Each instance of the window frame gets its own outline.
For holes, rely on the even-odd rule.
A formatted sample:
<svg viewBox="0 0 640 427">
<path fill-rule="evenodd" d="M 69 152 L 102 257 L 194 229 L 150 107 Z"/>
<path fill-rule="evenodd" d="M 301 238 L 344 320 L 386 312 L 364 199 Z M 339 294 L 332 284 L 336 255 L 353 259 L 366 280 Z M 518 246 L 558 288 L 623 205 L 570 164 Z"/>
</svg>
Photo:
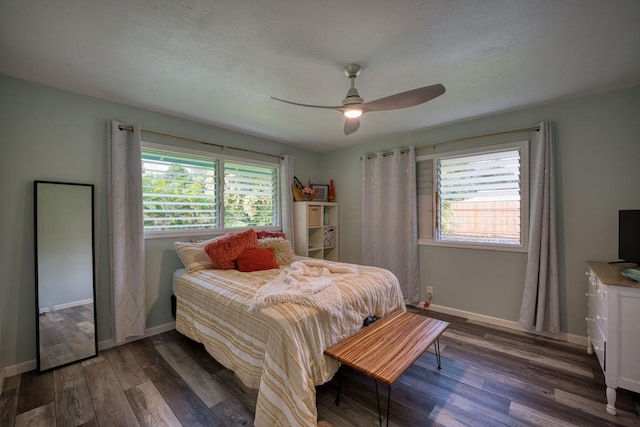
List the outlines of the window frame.
<svg viewBox="0 0 640 427">
<path fill-rule="evenodd" d="M 225 208 L 224 203 L 224 172 L 225 162 L 244 163 L 258 166 L 273 167 L 276 171 L 277 177 L 275 185 L 276 200 L 274 204 L 276 225 L 267 226 L 235 227 L 225 227 L 183 230 L 144 230 L 144 240 L 153 239 L 195 237 L 205 237 L 239 232 L 252 228 L 256 230 L 271 230 L 276 231 L 281 229 L 282 220 L 281 197 L 281 185 L 280 164 L 276 162 L 270 162 L 228 155 L 172 145 L 141 141 L 141 152 L 146 149 L 165 152 L 171 154 L 190 156 L 195 156 L 211 160 L 217 160 L 219 169 L 217 179 L 218 197 L 220 202 L 217 214 L 219 223 L 224 225 Z"/>
<path fill-rule="evenodd" d="M 529 220 L 529 191 L 530 187 L 529 164 L 529 140 L 522 140 L 518 141 L 502 143 L 471 148 L 417 156 L 416 162 L 433 161 L 432 176 L 432 198 L 433 212 L 431 220 L 432 234 L 432 239 L 418 237 L 418 245 L 483 250 L 514 252 L 528 252 Z M 438 173 L 437 163 L 438 159 L 444 159 L 495 152 L 505 151 L 518 149 L 520 153 L 520 184 L 521 188 L 520 207 L 521 217 L 520 238 L 520 245 L 495 244 L 468 242 L 455 242 L 438 240 L 436 227 L 439 206 L 437 205 Z M 418 215 L 422 214 L 419 210 Z"/>
</svg>

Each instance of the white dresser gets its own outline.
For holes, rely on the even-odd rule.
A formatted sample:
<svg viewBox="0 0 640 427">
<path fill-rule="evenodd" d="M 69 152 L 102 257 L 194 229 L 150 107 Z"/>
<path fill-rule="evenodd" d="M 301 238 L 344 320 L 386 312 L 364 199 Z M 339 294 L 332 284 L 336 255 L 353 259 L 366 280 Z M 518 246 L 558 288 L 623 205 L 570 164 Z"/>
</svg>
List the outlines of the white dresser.
<svg viewBox="0 0 640 427">
<path fill-rule="evenodd" d="M 615 415 L 616 390 L 618 387 L 640 393 L 640 284 L 622 276 L 619 271 L 628 267 L 596 261 L 587 261 L 589 282 L 587 295 L 588 307 L 587 314 L 588 354 L 595 352 L 604 374 L 607 387 L 607 412 Z"/>
</svg>

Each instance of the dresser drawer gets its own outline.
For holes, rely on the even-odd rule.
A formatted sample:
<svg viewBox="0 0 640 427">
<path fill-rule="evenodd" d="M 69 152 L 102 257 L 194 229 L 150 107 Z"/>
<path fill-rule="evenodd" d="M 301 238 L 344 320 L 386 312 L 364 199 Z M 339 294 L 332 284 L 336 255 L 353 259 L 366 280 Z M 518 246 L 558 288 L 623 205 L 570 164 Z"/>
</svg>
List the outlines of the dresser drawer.
<svg viewBox="0 0 640 427">
<path fill-rule="evenodd" d="M 603 335 L 606 340 L 607 322 L 607 288 L 590 270 L 589 274 L 588 301 L 588 315 L 587 320 L 588 322 L 597 324 L 603 334 Z M 592 328 L 591 323 L 587 327 Z"/>
<path fill-rule="evenodd" d="M 603 371 L 606 372 L 606 340 L 604 332 L 597 324 L 593 324 L 589 326 L 589 330 L 590 338 L 593 350 L 597 357 L 600 365 Z"/>
<path fill-rule="evenodd" d="M 587 315 L 587 324 L 589 336 L 593 350 L 596 354 L 602 370 L 606 371 L 607 316 L 607 288 L 592 270 L 588 270 L 588 283 L 587 300 L 588 304 Z"/>
<path fill-rule="evenodd" d="M 607 330 L 607 317 L 606 304 L 607 296 L 606 292 L 597 293 L 592 299 L 590 305 L 590 315 L 593 320 L 599 327 L 604 334 Z"/>
</svg>

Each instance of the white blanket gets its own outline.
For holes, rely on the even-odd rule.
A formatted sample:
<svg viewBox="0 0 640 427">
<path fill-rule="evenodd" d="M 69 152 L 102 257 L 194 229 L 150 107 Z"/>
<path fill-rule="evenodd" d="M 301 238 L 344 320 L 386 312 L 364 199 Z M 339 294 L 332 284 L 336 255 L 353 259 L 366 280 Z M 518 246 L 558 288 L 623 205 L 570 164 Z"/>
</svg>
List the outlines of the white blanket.
<svg viewBox="0 0 640 427">
<path fill-rule="evenodd" d="M 305 259 L 291 263 L 290 267 L 285 269 L 273 280 L 264 285 L 256 292 L 250 310 L 255 311 L 276 304 L 291 302 L 327 310 L 331 312 L 339 309 L 340 293 L 331 286 L 338 281 L 358 276 L 358 266 L 351 264 L 335 263 L 318 259 Z"/>
</svg>

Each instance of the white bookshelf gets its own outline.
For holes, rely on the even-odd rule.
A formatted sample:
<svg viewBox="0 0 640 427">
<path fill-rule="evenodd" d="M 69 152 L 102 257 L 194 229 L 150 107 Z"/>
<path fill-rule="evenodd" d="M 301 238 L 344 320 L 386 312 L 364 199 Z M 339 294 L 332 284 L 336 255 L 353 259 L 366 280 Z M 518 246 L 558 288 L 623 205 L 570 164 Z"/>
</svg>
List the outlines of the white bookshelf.
<svg viewBox="0 0 640 427">
<path fill-rule="evenodd" d="M 338 225 L 339 217 L 338 204 L 333 202 L 294 202 L 294 216 L 295 250 L 298 255 L 312 258 L 323 259 L 334 261 L 339 261 L 338 241 Z"/>
</svg>

